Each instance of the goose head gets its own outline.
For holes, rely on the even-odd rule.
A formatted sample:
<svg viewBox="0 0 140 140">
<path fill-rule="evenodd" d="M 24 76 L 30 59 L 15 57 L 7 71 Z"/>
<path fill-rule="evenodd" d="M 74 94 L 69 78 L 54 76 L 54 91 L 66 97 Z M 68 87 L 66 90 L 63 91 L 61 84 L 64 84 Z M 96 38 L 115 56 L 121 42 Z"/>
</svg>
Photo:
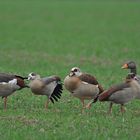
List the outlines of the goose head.
<svg viewBox="0 0 140 140">
<path fill-rule="evenodd" d="M 134 61 L 130 61 L 126 63 L 122 66 L 122 69 L 136 69 L 136 65 Z"/>
<path fill-rule="evenodd" d="M 75 67 L 74 66 L 71 70 L 69 75 L 70 77 L 75 76 L 80 76 L 82 73 L 80 69 L 81 68 Z"/>
<path fill-rule="evenodd" d="M 134 61 L 130 61 L 126 63 L 122 66 L 122 69 L 129 69 L 131 73 L 137 74 L 137 70 L 136 65 Z"/>
<path fill-rule="evenodd" d="M 37 74 L 32 72 L 32 74 L 31 72 L 28 76 L 28 80 L 31 80 L 40 79 L 40 75 Z"/>
</svg>

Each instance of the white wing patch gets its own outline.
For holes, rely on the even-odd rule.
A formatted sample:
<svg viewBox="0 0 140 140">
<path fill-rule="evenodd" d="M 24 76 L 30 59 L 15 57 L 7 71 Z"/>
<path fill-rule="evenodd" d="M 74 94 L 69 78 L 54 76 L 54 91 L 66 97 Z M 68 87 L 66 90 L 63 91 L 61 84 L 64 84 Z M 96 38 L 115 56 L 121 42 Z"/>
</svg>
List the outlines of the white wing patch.
<svg viewBox="0 0 140 140">
<path fill-rule="evenodd" d="M 5 84 L 16 85 L 17 83 L 17 79 L 13 79 L 13 80 L 8 81 L 10 82 L 0 82 L 0 84 L 5 85 Z"/>
<path fill-rule="evenodd" d="M 7 83 L 14 85 L 18 84 L 17 83 L 17 79 L 14 79 L 10 81 Z"/>
<path fill-rule="evenodd" d="M 83 84 L 88 84 L 90 83 L 84 82 L 82 81 Z M 100 86 L 98 85 L 94 85 L 98 88 Z"/>
<path fill-rule="evenodd" d="M 99 85 L 96 85 L 97 88 L 99 88 Z"/>
<path fill-rule="evenodd" d="M 88 84 L 90 83 L 84 82 L 82 81 L 83 84 Z"/>
</svg>

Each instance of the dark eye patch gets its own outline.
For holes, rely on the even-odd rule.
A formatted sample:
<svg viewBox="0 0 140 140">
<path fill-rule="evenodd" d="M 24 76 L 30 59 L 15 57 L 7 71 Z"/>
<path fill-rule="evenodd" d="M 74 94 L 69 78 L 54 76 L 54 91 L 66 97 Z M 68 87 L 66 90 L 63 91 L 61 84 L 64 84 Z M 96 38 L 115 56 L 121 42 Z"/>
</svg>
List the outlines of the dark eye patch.
<svg viewBox="0 0 140 140">
<path fill-rule="evenodd" d="M 79 70 L 75 69 L 74 68 L 74 72 L 77 72 Z"/>
<path fill-rule="evenodd" d="M 34 76 L 37 74 L 33 73 L 30 75 Z"/>
</svg>

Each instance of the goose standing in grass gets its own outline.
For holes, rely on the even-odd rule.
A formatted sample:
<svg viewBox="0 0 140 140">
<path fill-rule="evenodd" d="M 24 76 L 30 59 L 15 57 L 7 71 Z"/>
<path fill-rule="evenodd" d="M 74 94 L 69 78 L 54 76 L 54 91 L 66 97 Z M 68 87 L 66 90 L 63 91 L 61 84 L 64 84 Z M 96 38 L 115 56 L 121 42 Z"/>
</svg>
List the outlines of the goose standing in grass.
<svg viewBox="0 0 140 140">
<path fill-rule="evenodd" d="M 130 69 L 130 73 L 134 73 L 135 74 L 137 79 L 140 85 L 140 76 L 138 75 L 137 74 L 137 70 L 136 63 L 134 61 L 130 61 L 128 62 L 124 64 L 123 63 L 122 69 Z"/>
<path fill-rule="evenodd" d="M 75 67 L 73 67 L 70 72 L 69 75 L 68 74 L 64 80 L 64 85 L 67 90 L 75 97 L 79 98 L 82 103 L 83 109 L 82 107 L 82 111 L 83 111 L 85 107 L 85 102 L 83 101 L 87 100 L 91 100 L 95 98 L 93 97 L 95 97 L 102 92 L 103 92 L 103 88 L 102 87 L 98 82 L 95 77 L 91 75 L 86 73 L 82 73 L 80 69 L 81 68 Z"/>
<path fill-rule="evenodd" d="M 28 80 L 30 80 L 29 86 L 32 92 L 36 95 L 45 95 L 49 98 L 48 99 L 45 106 L 46 106 L 47 109 L 48 107 L 49 101 L 50 99 L 53 104 L 55 102 L 53 101 L 58 101 L 58 99 L 60 99 L 62 92 L 63 88 L 62 86 L 61 79 L 57 76 L 52 76 L 43 78 L 39 77 L 41 76 L 35 73 L 30 73 L 28 76 Z"/>
<path fill-rule="evenodd" d="M 28 78 L 26 77 L 24 77 L 16 75 L 3 73 L 0 73 L 0 95 L 3 99 L 4 97 L 4 109 L 8 108 L 7 107 L 7 97 L 13 93 L 17 90 L 24 89 L 22 88 L 28 87 L 25 83 L 25 81 L 24 80 Z"/>
<path fill-rule="evenodd" d="M 119 111 L 124 112 L 125 112 L 124 105 L 125 104 L 129 102 L 130 101 L 131 101 L 137 97 L 138 92 L 140 92 L 140 87 L 138 83 L 135 79 L 135 74 L 131 73 L 126 77 L 126 81 L 125 82 L 118 85 L 113 86 L 99 95 L 98 97 L 99 101 L 103 102 L 104 101 L 110 101 L 109 112 L 110 113 L 112 113 L 112 107 L 114 103 L 116 104 L 120 104 L 121 106 L 121 110 Z"/>
<path fill-rule="evenodd" d="M 122 69 L 130 69 L 130 72 L 135 74 L 136 75 L 135 78 L 138 82 L 140 85 L 140 75 L 137 75 L 137 70 L 136 63 L 134 61 L 130 61 L 126 63 L 122 66 Z M 135 98 L 140 99 L 140 91 L 138 95 L 138 96 Z"/>
</svg>

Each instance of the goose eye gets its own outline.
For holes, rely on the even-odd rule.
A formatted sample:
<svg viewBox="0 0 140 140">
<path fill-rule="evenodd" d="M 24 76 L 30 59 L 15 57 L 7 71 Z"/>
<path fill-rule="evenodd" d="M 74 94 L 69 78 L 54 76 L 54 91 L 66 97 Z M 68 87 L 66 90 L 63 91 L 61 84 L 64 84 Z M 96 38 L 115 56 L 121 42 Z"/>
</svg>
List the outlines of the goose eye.
<svg viewBox="0 0 140 140">
<path fill-rule="evenodd" d="M 35 76 L 35 73 L 30 74 L 33 76 Z"/>
</svg>

